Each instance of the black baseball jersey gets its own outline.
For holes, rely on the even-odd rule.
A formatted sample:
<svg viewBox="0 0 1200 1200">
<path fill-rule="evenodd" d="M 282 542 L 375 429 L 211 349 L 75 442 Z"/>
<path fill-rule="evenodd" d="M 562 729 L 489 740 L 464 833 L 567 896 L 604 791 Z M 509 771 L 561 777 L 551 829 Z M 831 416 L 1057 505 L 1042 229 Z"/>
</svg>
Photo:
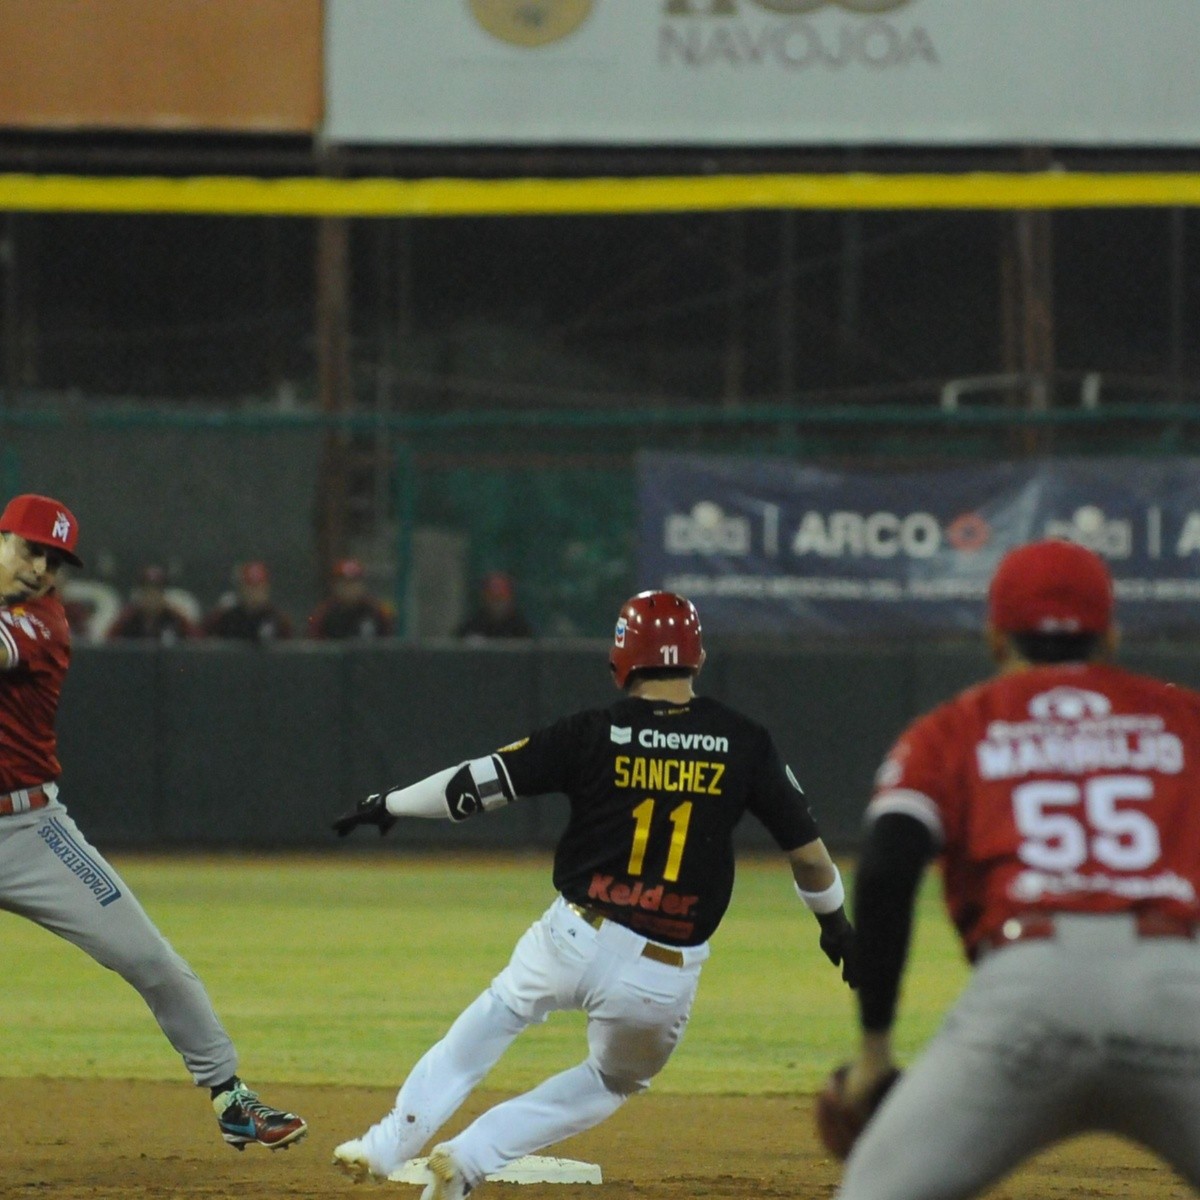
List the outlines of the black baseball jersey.
<svg viewBox="0 0 1200 1200">
<path fill-rule="evenodd" d="M 388 637 L 393 633 L 394 621 L 392 615 L 384 606 L 369 597 L 349 604 L 326 601 L 309 616 L 309 631 L 313 637 L 327 639 L 346 639 Z"/>
<path fill-rule="evenodd" d="M 806 801 L 764 727 L 715 700 L 698 697 L 683 705 L 626 697 L 606 709 L 588 710 L 566 718 L 498 752 L 518 797 L 561 791 L 571 802 L 570 820 L 555 852 L 554 885 L 568 900 L 583 905 L 658 942 L 693 946 L 709 939 L 729 906 L 734 876 L 733 830 L 745 811 L 755 814 L 786 853 L 820 836 Z"/>
<path fill-rule="evenodd" d="M 167 645 L 190 638 L 193 634 L 192 625 L 180 611 L 168 606 L 151 613 L 131 605 L 123 609 L 107 634 L 110 640 L 130 639 L 153 640 Z"/>
<path fill-rule="evenodd" d="M 290 617 L 273 607 L 258 608 L 252 610 L 239 603 L 216 611 L 205 621 L 204 632 L 208 637 L 263 642 L 289 638 L 292 632 Z"/>
</svg>

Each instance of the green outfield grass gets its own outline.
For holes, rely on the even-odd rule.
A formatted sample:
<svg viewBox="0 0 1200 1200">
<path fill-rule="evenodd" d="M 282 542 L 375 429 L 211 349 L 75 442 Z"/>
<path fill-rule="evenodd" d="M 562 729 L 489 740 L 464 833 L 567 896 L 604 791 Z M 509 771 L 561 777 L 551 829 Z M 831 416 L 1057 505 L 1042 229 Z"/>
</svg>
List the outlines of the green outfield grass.
<svg viewBox="0 0 1200 1200">
<path fill-rule="evenodd" d="M 112 856 L 115 864 L 159 926 L 207 984 L 218 1012 L 238 1044 L 248 1080 L 391 1086 L 504 964 L 516 938 L 553 898 L 547 857 L 353 857 L 332 853 L 324 858 L 177 857 Z M 811 1091 L 853 1044 L 852 997 L 817 947 L 817 924 L 796 899 L 782 858 L 742 862 L 731 910 L 715 939 L 686 1039 L 655 1086 L 660 1091 L 726 1093 Z M 0 961 L 4 972 L 0 1075 L 164 1079 L 185 1078 L 182 1067 L 133 989 L 75 949 L 23 919 L 0 913 Z M 967 969 L 943 912 L 937 879 L 926 879 L 920 914 L 897 1030 L 899 1052 L 905 1060 L 925 1041 L 966 979 Z M 583 1057 L 582 1017 L 562 1013 L 524 1035 L 490 1076 L 489 1086 L 519 1090 Z"/>
</svg>

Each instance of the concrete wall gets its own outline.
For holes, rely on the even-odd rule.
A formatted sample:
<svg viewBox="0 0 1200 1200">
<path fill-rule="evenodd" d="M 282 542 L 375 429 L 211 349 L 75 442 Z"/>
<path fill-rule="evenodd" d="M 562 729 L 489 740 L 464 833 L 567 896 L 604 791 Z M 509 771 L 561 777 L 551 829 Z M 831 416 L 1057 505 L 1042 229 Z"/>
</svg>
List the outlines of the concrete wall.
<svg viewBox="0 0 1200 1200">
<path fill-rule="evenodd" d="M 261 649 L 200 644 L 173 648 L 130 646 L 79 647 L 67 680 L 59 720 L 62 796 L 91 839 L 103 847 L 321 848 L 338 844 L 327 823 L 364 794 L 403 783 L 507 743 L 569 711 L 607 703 L 617 696 L 609 680 L 604 643 L 548 642 L 480 647 L 399 643 L 356 647 L 296 643 Z M 828 842 L 839 849 L 853 848 L 874 770 L 893 739 L 911 717 L 988 672 L 981 646 L 725 647 L 712 643 L 699 688 L 765 722 L 809 796 Z M 544 796 L 456 827 L 441 821 L 404 821 L 384 845 L 550 846 L 563 826 L 565 802 Z M 1200 647 L 1133 648 L 1122 657 L 1127 665 L 1200 687 Z M 739 832 L 747 846 L 771 845 L 752 817 Z M 352 838 L 356 850 L 377 846 L 373 832 Z"/>
</svg>

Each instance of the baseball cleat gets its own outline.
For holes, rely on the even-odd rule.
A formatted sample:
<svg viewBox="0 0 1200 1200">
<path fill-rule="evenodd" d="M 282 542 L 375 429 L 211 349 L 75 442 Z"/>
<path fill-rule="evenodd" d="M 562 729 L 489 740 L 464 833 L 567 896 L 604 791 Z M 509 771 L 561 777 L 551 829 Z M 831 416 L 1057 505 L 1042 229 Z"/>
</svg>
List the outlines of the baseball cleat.
<svg viewBox="0 0 1200 1200">
<path fill-rule="evenodd" d="M 307 1132 L 307 1124 L 298 1115 L 273 1108 L 262 1102 L 256 1094 L 239 1081 L 235 1087 L 214 1097 L 213 1104 L 220 1129 L 225 1141 L 241 1152 L 247 1144 L 256 1143 L 273 1150 L 286 1148 L 303 1138 Z"/>
<path fill-rule="evenodd" d="M 358 1183 L 372 1178 L 383 1178 L 372 1171 L 365 1145 L 360 1139 L 352 1139 L 337 1146 L 333 1152 L 332 1164 Z"/>
<path fill-rule="evenodd" d="M 427 1166 L 431 1179 L 422 1193 L 420 1200 L 463 1200 L 472 1189 L 458 1165 L 448 1144 L 442 1144 L 433 1148 L 427 1162 Z"/>
</svg>

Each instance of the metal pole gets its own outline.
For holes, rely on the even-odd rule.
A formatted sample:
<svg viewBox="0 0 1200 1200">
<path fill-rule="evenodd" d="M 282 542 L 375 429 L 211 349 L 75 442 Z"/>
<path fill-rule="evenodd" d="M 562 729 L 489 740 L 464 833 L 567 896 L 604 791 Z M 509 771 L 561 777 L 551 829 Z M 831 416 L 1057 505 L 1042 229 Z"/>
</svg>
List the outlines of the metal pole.
<svg viewBox="0 0 1200 1200">
<path fill-rule="evenodd" d="M 402 442 L 396 446 L 394 456 L 395 502 L 397 519 L 396 530 L 396 567 L 394 589 L 394 603 L 397 615 L 396 632 L 399 637 L 411 637 L 415 631 L 412 558 L 413 539 L 412 534 L 415 519 L 417 483 L 414 472 L 414 458 L 411 448 Z"/>
<path fill-rule="evenodd" d="M 3 371 L 2 382 L 4 394 L 4 403 L 15 406 L 20 374 L 19 296 L 17 266 L 17 214 L 9 212 L 5 218 L 3 236 L 0 240 L 0 266 L 4 273 L 4 280 L 1 333 L 3 344 Z"/>
<path fill-rule="evenodd" d="M 862 213 L 852 210 L 844 213 L 842 218 L 843 246 L 841 259 L 840 316 L 840 333 L 843 346 L 852 343 L 857 336 L 860 320 L 863 246 L 862 225 Z"/>
<path fill-rule="evenodd" d="M 791 209 L 786 209 L 781 212 L 780 247 L 780 277 L 778 297 L 779 393 L 782 403 L 794 403 L 796 379 L 795 370 L 795 261 L 796 247 L 795 212 Z"/>
<path fill-rule="evenodd" d="M 1182 402 L 1184 386 L 1185 297 L 1186 291 L 1186 215 L 1184 209 L 1176 207 L 1170 210 L 1169 224 L 1170 232 L 1169 297 L 1169 371 L 1171 400 L 1176 403 Z"/>
<path fill-rule="evenodd" d="M 407 436 L 388 444 L 394 447 L 390 459 L 392 465 L 396 563 L 394 579 L 394 593 L 398 636 L 412 638 L 419 632 L 416 596 L 416 574 L 414 560 L 414 533 L 417 517 L 418 481 L 415 474 L 415 455 Z M 397 221 L 395 227 L 395 314 L 394 341 L 397 352 L 398 369 L 403 372 L 403 363 L 413 363 L 412 349 L 414 325 L 413 248 L 413 222 L 405 217 Z M 395 388 L 394 409 L 414 410 L 413 384 Z"/>
<path fill-rule="evenodd" d="M 728 215 L 728 235 L 729 289 L 726 313 L 726 343 L 723 400 L 728 407 L 740 404 L 744 394 L 745 322 L 745 288 L 746 280 L 745 247 L 745 214 L 736 210 Z"/>
<path fill-rule="evenodd" d="M 1016 214 L 1023 312 L 1023 367 L 1032 379 L 1028 394 L 1028 406 L 1036 410 L 1052 403 L 1054 376 L 1056 367 L 1053 286 L 1053 230 L 1051 213 L 1043 210 L 1027 210 Z M 1022 156 L 1029 169 L 1045 170 L 1052 164 L 1046 147 L 1029 147 Z"/>
<path fill-rule="evenodd" d="M 316 332 L 318 385 L 321 411 L 328 415 L 342 414 L 350 406 L 349 283 L 349 228 L 346 219 L 323 218 L 318 221 L 316 290 L 317 294 Z M 319 590 L 324 590 L 332 562 L 345 553 L 345 519 L 347 491 L 346 432 L 332 427 L 325 434 L 321 471 L 317 495 L 317 565 Z"/>
</svg>

